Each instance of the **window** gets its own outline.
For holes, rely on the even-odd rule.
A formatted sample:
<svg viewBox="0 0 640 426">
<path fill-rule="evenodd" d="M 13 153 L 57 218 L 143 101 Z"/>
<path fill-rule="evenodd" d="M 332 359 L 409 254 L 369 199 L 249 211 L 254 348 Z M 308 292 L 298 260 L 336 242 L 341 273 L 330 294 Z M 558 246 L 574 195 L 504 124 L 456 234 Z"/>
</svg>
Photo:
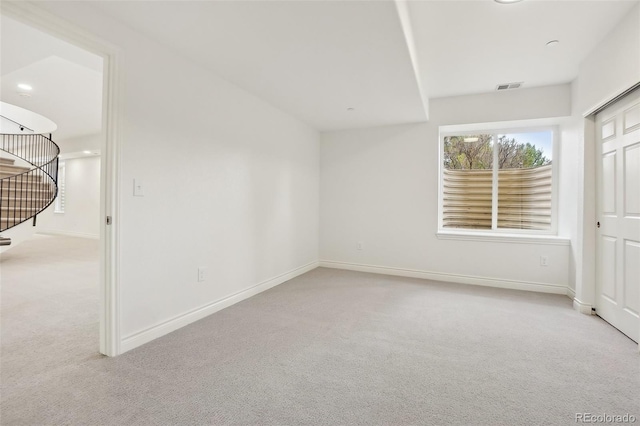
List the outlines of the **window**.
<svg viewBox="0 0 640 426">
<path fill-rule="evenodd" d="M 65 161 L 60 161 L 58 168 L 58 192 L 57 196 L 55 200 L 54 209 L 54 213 L 64 213 L 65 207 L 65 178 L 66 172 Z"/>
<path fill-rule="evenodd" d="M 464 230 L 473 232 L 484 231 L 510 233 L 553 233 L 555 229 L 553 166 L 555 132 L 553 128 L 539 128 L 532 130 L 470 131 L 443 134 L 441 138 L 441 153 L 442 157 L 440 229 L 459 231 Z"/>
</svg>

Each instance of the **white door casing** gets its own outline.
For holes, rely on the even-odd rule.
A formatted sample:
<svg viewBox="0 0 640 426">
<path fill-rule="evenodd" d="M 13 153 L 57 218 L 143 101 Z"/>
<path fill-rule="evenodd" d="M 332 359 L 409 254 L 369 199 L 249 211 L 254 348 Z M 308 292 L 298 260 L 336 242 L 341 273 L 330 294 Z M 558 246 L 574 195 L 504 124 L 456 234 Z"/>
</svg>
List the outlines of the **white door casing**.
<svg viewBox="0 0 640 426">
<path fill-rule="evenodd" d="M 597 204 L 596 275 L 596 290 L 595 301 L 596 313 L 635 341 L 640 341 L 640 90 L 636 90 L 596 115 L 596 200 Z"/>
</svg>

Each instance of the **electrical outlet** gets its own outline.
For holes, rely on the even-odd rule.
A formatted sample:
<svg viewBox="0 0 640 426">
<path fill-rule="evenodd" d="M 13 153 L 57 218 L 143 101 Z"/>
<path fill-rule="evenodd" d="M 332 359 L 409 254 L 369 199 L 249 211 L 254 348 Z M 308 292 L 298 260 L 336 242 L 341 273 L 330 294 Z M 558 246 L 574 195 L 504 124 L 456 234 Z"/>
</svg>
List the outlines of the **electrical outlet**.
<svg viewBox="0 0 640 426">
<path fill-rule="evenodd" d="M 357 250 L 363 250 L 363 243 L 361 242 L 357 242 L 356 246 Z"/>
<path fill-rule="evenodd" d="M 206 269 L 208 268 L 203 267 L 199 267 L 198 270 L 198 282 L 202 282 L 206 280 Z"/>
<path fill-rule="evenodd" d="M 544 255 L 542 256 L 540 256 L 540 265 L 545 267 L 549 265 L 548 260 L 548 256 Z"/>
</svg>

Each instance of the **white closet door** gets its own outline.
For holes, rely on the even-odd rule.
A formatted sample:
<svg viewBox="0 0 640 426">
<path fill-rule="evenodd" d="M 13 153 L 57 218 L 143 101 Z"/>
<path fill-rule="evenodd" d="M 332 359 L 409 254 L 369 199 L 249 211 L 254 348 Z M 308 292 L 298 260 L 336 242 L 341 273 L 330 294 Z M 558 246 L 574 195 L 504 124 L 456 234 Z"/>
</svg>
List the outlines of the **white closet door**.
<svg viewBox="0 0 640 426">
<path fill-rule="evenodd" d="M 597 144 L 596 151 L 597 212 L 599 225 L 596 246 L 597 253 L 596 278 L 596 313 L 615 327 L 637 342 L 640 336 L 640 90 L 636 90 L 596 115 Z"/>
</svg>

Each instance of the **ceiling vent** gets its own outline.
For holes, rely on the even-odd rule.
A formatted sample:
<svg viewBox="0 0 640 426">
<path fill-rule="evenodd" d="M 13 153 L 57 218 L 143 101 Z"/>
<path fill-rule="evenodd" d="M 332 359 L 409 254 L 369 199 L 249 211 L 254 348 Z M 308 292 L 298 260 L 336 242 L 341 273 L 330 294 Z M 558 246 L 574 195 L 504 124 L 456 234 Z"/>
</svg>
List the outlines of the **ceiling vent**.
<svg viewBox="0 0 640 426">
<path fill-rule="evenodd" d="M 505 90 L 516 89 L 520 88 L 522 86 L 523 82 L 513 82 L 515 83 L 511 83 L 501 84 L 496 86 L 496 90 L 499 91 Z"/>
</svg>

